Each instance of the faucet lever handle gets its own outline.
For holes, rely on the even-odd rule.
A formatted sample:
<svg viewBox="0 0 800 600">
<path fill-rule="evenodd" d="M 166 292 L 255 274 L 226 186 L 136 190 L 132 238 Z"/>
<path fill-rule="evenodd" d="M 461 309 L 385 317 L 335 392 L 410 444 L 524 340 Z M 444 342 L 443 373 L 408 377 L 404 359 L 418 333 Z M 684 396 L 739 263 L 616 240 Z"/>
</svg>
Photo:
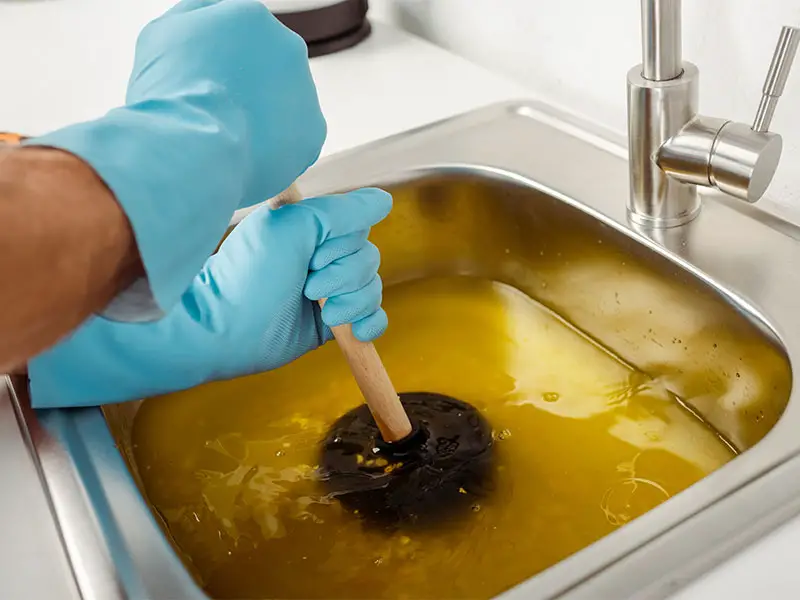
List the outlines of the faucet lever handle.
<svg viewBox="0 0 800 600">
<path fill-rule="evenodd" d="M 761 133 L 768 131 L 779 99 L 782 94 L 800 42 L 800 28 L 789 26 L 784 26 L 781 31 L 762 90 L 762 97 L 752 127 L 753 131 Z"/>
</svg>

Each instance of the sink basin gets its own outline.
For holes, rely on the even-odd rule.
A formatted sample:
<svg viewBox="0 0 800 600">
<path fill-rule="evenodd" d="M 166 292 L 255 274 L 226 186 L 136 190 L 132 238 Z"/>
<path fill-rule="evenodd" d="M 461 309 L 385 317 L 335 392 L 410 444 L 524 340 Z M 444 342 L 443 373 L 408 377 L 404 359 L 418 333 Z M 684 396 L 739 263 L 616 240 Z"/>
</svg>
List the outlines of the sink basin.
<svg viewBox="0 0 800 600">
<path fill-rule="evenodd" d="M 734 460 L 635 520 L 504 593 L 502 598 L 560 598 L 663 597 L 800 510 L 800 400 L 792 385 L 792 365 L 800 354 L 800 317 L 793 307 L 800 282 L 800 229 L 776 216 L 709 193 L 700 217 L 684 228 L 654 232 L 634 230 L 624 215 L 628 184 L 627 151 L 616 139 L 547 107 L 524 101 L 494 105 L 326 159 L 298 181 L 305 196 L 375 185 L 392 191 L 396 205 L 390 218 L 376 228 L 374 238 L 383 253 L 382 274 L 387 286 L 419 278 L 444 275 L 472 275 L 508 284 L 541 303 L 634 368 L 659 378 L 739 453 Z M 142 494 L 130 444 L 132 423 L 140 402 L 88 409 L 34 413 L 29 407 L 25 382 L 17 378 L 9 388 L 19 406 L 79 587 L 101 598 L 205 598 L 159 528 Z"/>
</svg>

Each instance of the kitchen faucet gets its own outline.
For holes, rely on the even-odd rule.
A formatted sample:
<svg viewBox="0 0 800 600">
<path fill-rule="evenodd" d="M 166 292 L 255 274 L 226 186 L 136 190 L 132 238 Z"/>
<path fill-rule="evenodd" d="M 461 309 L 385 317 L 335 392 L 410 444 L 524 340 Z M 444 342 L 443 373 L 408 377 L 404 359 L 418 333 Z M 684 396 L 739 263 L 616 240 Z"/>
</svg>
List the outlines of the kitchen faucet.
<svg viewBox="0 0 800 600">
<path fill-rule="evenodd" d="M 681 60 L 681 0 L 641 0 L 643 62 L 628 72 L 628 132 L 630 175 L 629 218 L 636 225 L 654 228 L 674 227 L 690 222 L 701 208 L 698 186 L 714 188 L 752 204 L 761 198 L 772 180 L 781 156 L 782 137 L 768 130 L 778 99 L 782 93 L 800 40 L 800 28 L 783 26 L 764 85 L 762 98 L 752 125 L 698 114 L 699 71 L 694 64 Z"/>
</svg>

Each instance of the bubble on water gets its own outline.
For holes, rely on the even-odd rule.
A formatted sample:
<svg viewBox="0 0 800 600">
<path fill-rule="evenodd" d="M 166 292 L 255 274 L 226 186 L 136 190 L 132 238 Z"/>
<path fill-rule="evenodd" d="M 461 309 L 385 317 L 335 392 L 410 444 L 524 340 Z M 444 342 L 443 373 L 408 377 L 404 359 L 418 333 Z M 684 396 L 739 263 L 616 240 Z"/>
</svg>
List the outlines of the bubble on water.
<svg viewBox="0 0 800 600">
<path fill-rule="evenodd" d="M 546 392 L 542 394 L 542 399 L 546 402 L 550 402 L 550 403 L 558 401 L 560 398 L 560 394 L 556 392 Z"/>
</svg>

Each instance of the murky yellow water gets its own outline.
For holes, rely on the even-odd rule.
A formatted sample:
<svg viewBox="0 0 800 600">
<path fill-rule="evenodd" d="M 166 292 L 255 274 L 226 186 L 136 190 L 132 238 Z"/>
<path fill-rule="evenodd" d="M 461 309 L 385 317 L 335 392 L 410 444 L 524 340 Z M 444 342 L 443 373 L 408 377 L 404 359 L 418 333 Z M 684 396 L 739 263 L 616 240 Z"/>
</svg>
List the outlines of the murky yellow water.
<svg viewBox="0 0 800 600">
<path fill-rule="evenodd" d="M 390 288 L 384 296 L 391 329 L 376 343 L 399 391 L 429 390 L 460 398 L 480 408 L 496 430 L 499 485 L 494 495 L 454 526 L 434 530 L 387 533 L 366 530 L 358 520 L 324 497 L 313 476 L 318 441 L 332 420 L 362 400 L 334 343 L 272 373 L 216 384 L 145 402 L 136 417 L 133 440 L 135 459 L 149 498 L 164 518 L 175 541 L 211 596 L 220 598 L 488 598 L 541 571 L 664 501 L 731 459 L 734 453 L 710 429 L 681 407 L 659 383 L 622 365 L 534 302 L 511 288 L 475 279 L 455 278 L 420 281 Z"/>
</svg>

